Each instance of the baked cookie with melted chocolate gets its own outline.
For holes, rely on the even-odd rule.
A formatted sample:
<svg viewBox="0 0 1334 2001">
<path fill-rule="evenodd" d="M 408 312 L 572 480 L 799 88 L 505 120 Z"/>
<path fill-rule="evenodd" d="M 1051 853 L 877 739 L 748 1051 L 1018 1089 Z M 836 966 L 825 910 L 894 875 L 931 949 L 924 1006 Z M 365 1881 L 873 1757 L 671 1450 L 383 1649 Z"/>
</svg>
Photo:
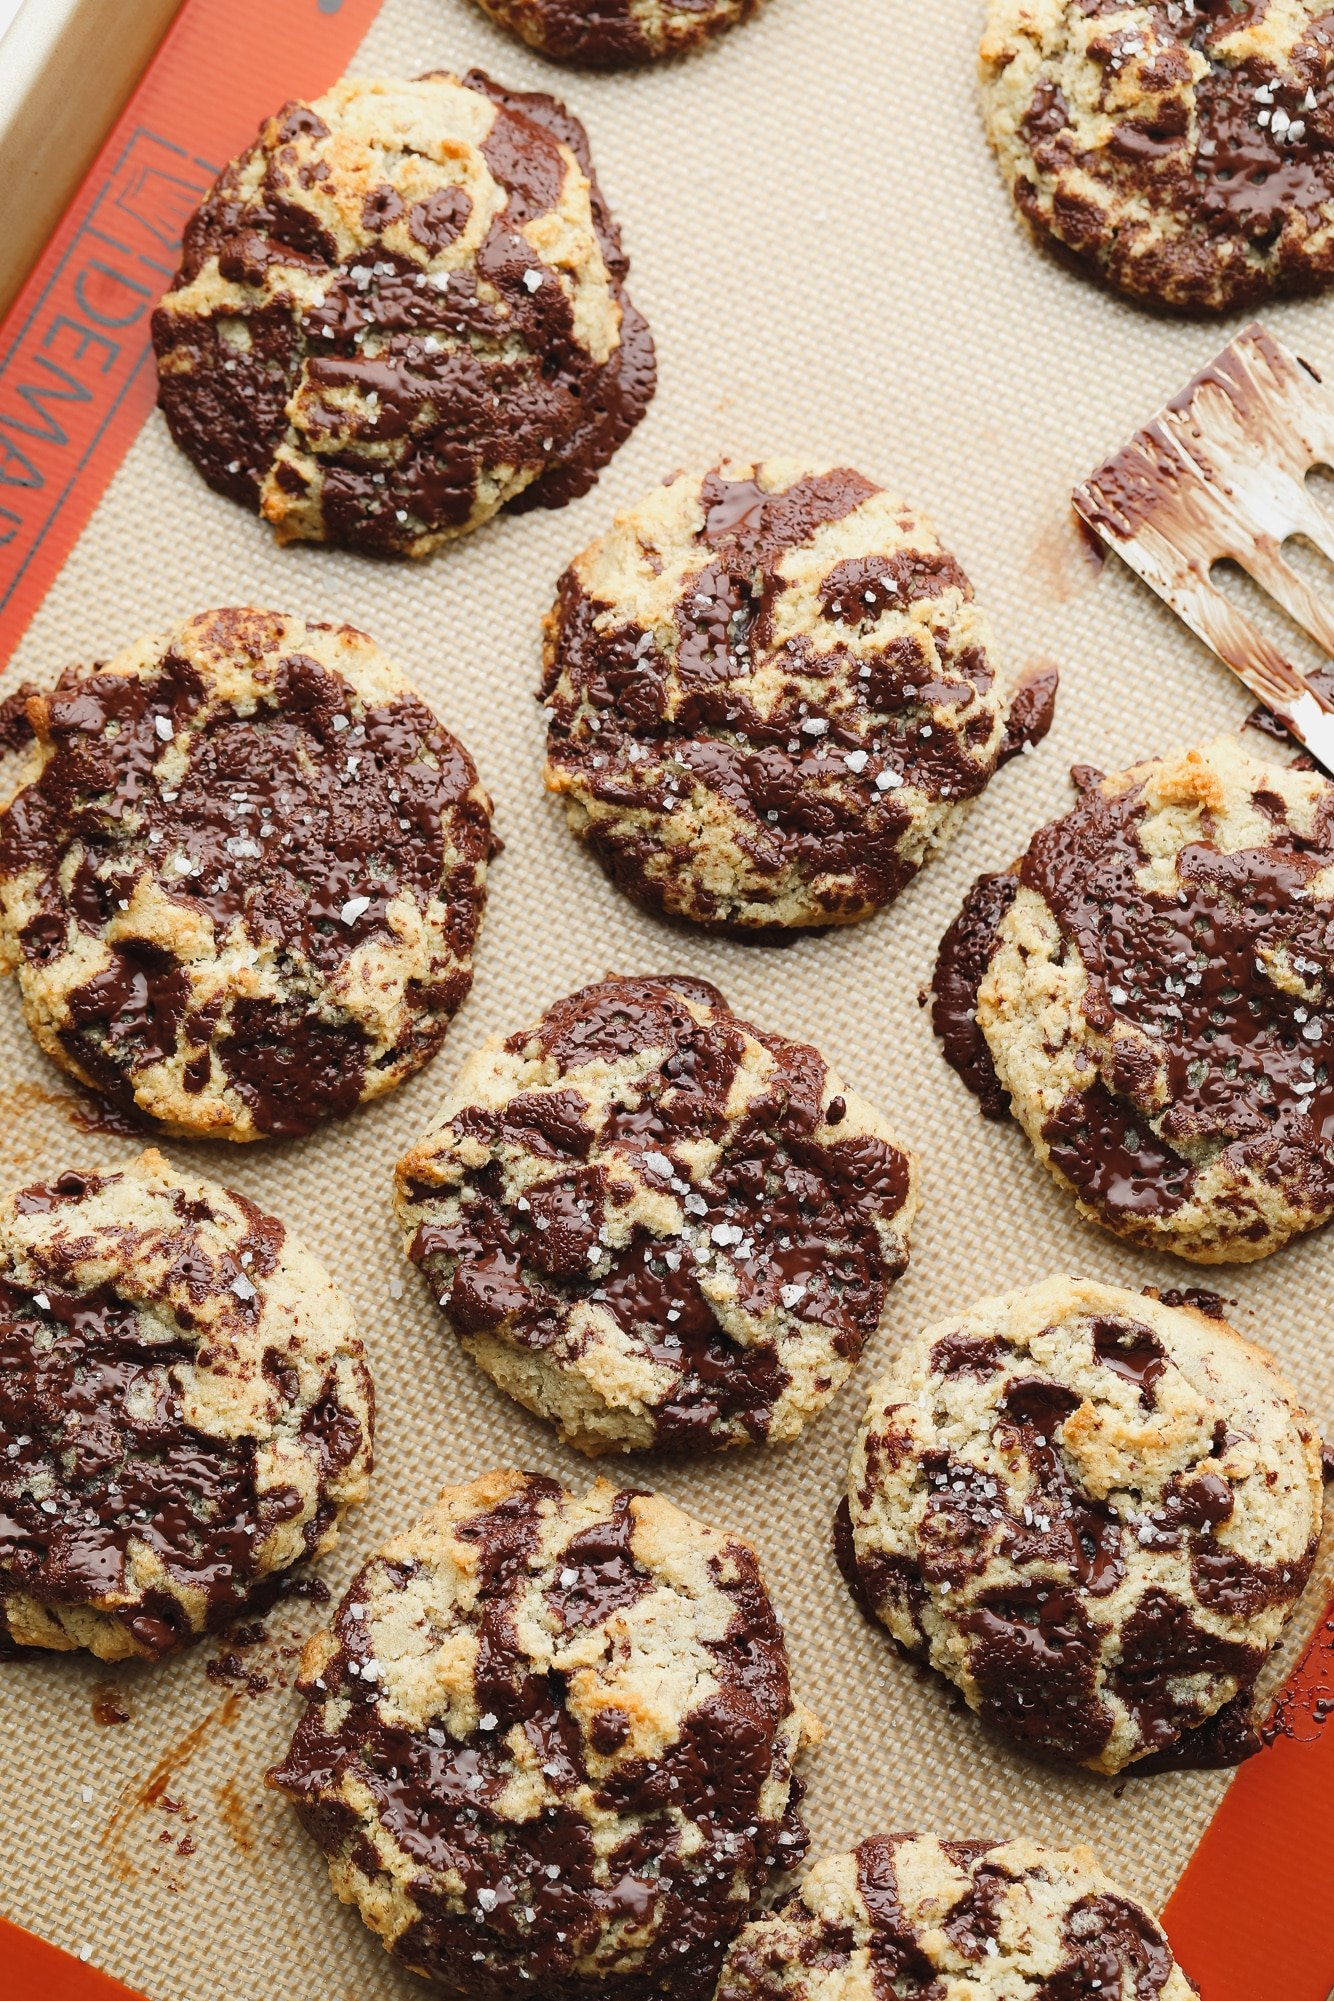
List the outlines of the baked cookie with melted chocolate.
<svg viewBox="0 0 1334 2001">
<path fill-rule="evenodd" d="M 750 1546 L 694 1520 L 660 1497 L 599 1482 L 580 1499 L 541 1476 L 504 1470 L 443 1491 L 430 1514 L 365 1565 L 302 1663 L 307 1709 L 271 1785 L 290 1798 L 327 1857 L 334 1887 L 406 1966 L 475 2001 L 508 2001 L 526 1991 L 550 2001 L 643 2001 L 662 1993 L 710 2001 L 723 1951 L 773 1877 L 797 1865 L 807 1845 L 793 1763 L 815 1727 L 792 1697 L 784 1639 Z"/>
<path fill-rule="evenodd" d="M 780 1909 L 748 1925 L 728 1951 L 715 2001 L 929 2001 L 1167 2001 L 1189 2001 L 1200 1991 L 1175 1962 L 1169 1942 L 1153 1915 L 1106 1877 L 1089 1848 L 1057 1851 L 1027 1840 L 993 1843 L 903 1834 L 872 1837 L 849 1853 L 821 1859 Z"/>
<path fill-rule="evenodd" d="M 1008 702 L 996 679 L 991 629 L 962 570 L 921 515 L 854 470 L 778 460 L 675 477 L 624 514 L 565 571 L 546 625 L 544 696 L 549 724 L 546 784 L 563 799 L 569 823 L 617 885 L 651 909 L 743 935 L 859 921 L 891 901 L 952 832 L 994 771 L 1002 751 Z"/>
<path fill-rule="evenodd" d="M 1227 736 L 1200 748 L 1111 775 L 1076 767 L 1077 802 L 1071 812 L 1040 830 L 1010 872 L 980 877 L 942 943 L 935 973 L 934 1021 L 947 1056 L 991 1117 L 1010 1109 L 1055 1178 L 1074 1193 L 1080 1212 L 1133 1241 L 1201 1263 L 1245 1262 L 1265 1256 L 1334 1214 L 1334 789 L 1322 775 L 1270 765 Z"/>
<path fill-rule="evenodd" d="M 989 0 L 980 71 L 990 134 L 1015 202 L 1037 235 L 1131 296 L 1186 310 L 1230 311 L 1276 294 L 1309 292 L 1334 281 L 1334 13 L 1321 0 Z"/>
<path fill-rule="evenodd" d="M 552 1005 L 535 1024 L 489 1041 L 465 1062 L 434 1130 L 398 1164 L 396 1205 L 409 1255 L 423 1270 L 461 1344 L 500 1386 L 583 1451 L 701 1450 L 792 1439 L 844 1383 L 880 1322 L 889 1288 L 906 1266 L 919 1185 L 914 1157 L 874 1109 L 846 1088 L 814 1048 L 761 1030 L 735 1015 L 717 989 L 700 980 L 670 976 L 604 980 Z"/>
<path fill-rule="evenodd" d="M 752 18 L 761 0 L 477 0 L 492 19 L 552 60 L 600 70 L 614 70 L 641 66 L 658 59 L 677 56 L 705 44 L 731 26 Z"/>
<path fill-rule="evenodd" d="M 853 1455 L 835 1545 L 853 1592 L 900 1644 L 955 1682 L 972 1708 L 1029 1750 L 1112 1774 L 1149 1757 L 1196 1765 L 1230 1763 L 1258 1747 L 1248 1714 L 1253 1683 L 1309 1577 L 1321 1532 L 1321 1441 L 1270 1357 L 1205 1311 L 1081 1279 L 1058 1277 L 987 1300 L 913 1338 L 876 1389 Z"/>
<path fill-rule="evenodd" d="M 552 97 L 508 91 L 477 70 L 405 81 L 346 79 L 312 102 L 291 102 L 262 126 L 258 141 L 226 168 L 186 228 L 181 265 L 153 320 L 161 406 L 173 437 L 214 489 L 264 515 L 282 541 L 325 541 L 382 554 L 420 556 L 479 525 L 509 502 L 557 506 L 585 491 L 643 415 L 655 387 L 654 343 L 623 288 L 629 262 L 595 179 L 584 128 Z"/>
<path fill-rule="evenodd" d="M 249 608 L 202 613 L 165 637 L 148 638 L 25 702 L 30 735 L 0 812 L 0 965 L 17 969 L 27 1021 L 46 1054 L 87 1085 L 175 1131 L 242 1140 L 298 1134 L 392 1088 L 434 1055 L 469 987 L 492 845 L 489 802 L 469 757 L 365 634 Z"/>
<path fill-rule="evenodd" d="M 137 1164 L 115 1173 L 65 1173 L 0 1200 L 0 1658 L 22 1649 L 87 1650 L 105 1660 L 163 1657 L 272 1598 L 286 1569 L 332 1548 L 344 1513 L 366 1497 L 371 1466 L 373 1396 L 349 1305 L 320 1263 L 274 1219 L 238 1193 L 179 1173 L 151 1150 Z"/>
</svg>

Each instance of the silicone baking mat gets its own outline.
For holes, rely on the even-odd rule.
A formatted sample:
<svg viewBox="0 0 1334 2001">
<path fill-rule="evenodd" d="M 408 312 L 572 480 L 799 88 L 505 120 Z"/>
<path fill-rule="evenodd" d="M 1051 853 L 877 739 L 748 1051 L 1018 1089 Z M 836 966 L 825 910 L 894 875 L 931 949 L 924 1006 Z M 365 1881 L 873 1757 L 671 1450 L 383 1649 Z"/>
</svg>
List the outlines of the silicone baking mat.
<svg viewBox="0 0 1334 2001">
<path fill-rule="evenodd" d="M 1230 678 L 1123 569 L 1091 562 L 1066 510 L 1069 489 L 1237 328 L 1160 319 L 1110 298 L 1039 255 L 1014 219 L 986 148 L 973 88 L 976 0 L 776 0 L 706 55 L 647 74 L 602 79 L 553 70 L 494 30 L 466 0 L 191 0 L 0 344 L 0 631 L 13 650 L 3 683 L 50 676 L 208 605 L 247 602 L 361 624 L 397 657 L 479 762 L 503 836 L 472 994 L 435 1065 L 389 1099 L 296 1145 L 165 1149 L 278 1212 L 320 1253 L 356 1303 L 380 1397 L 373 1495 L 322 1572 L 333 1587 L 445 1482 L 514 1462 L 583 1484 L 589 1468 L 485 1380 L 452 1345 L 400 1250 L 387 1199 L 392 1161 L 427 1126 L 451 1068 L 476 1041 L 604 971 L 682 969 L 716 980 L 747 1016 L 816 1041 L 921 1151 L 926 1195 L 910 1271 L 892 1295 L 888 1327 L 841 1398 L 791 1449 L 697 1462 L 627 1462 L 625 1473 L 756 1542 L 787 1626 L 796 1683 L 829 1730 L 806 1769 L 816 1852 L 889 1827 L 1093 1843 L 1114 1875 L 1161 1907 L 1230 1786 L 1228 1773 L 1106 1780 L 1037 1767 L 987 1731 L 858 1619 L 829 1557 L 828 1526 L 868 1386 L 905 1332 L 986 1292 L 1065 1269 L 1129 1285 L 1189 1283 L 1188 1267 L 1134 1251 L 1077 1219 L 1010 1126 L 985 1126 L 935 1048 L 920 1000 L 939 936 L 976 871 L 1001 865 L 1067 800 L 1070 762 L 1115 766 L 1240 723 L 1247 703 Z M 631 288 L 659 338 L 661 387 L 647 419 L 591 494 L 565 511 L 501 520 L 422 566 L 392 566 L 310 547 L 278 551 L 260 524 L 205 489 L 149 410 L 143 331 L 185 213 L 221 156 L 243 143 L 265 108 L 351 69 L 408 74 L 475 63 L 519 87 L 556 89 L 583 118 L 633 260 Z M 572 842 L 540 783 L 538 624 L 562 565 L 623 505 L 674 467 L 725 453 L 790 452 L 854 464 L 932 510 L 991 611 L 1008 666 L 1056 660 L 1063 691 L 1051 738 L 1000 775 L 955 842 L 886 916 L 848 932 L 761 949 L 670 930 L 630 908 Z M 9 1666 L 0 1685 L 0 1903 L 15 1921 L 160 2001 L 376 2001 L 423 1991 L 328 1894 L 322 1859 L 260 1777 L 292 1730 L 294 1653 L 320 1612 L 297 1598 L 267 1620 L 270 1638 L 241 1657 L 250 1682 L 226 1681 L 225 1641 L 155 1669 L 59 1658 Z M 1180 1952 L 1213 2001 L 1324 2001 L 1334 1981 L 1334 1940 L 1282 1913 L 1329 1797 L 1330 1743 L 1310 1720 L 1242 1772 L 1173 1908 Z M 1320 1421 L 1334 1427 L 1334 1352 L 1327 1329 L 1333 1242 L 1326 1234 L 1218 1278 L 1239 1327 L 1273 1347 Z M 135 1142 L 77 1129 L 75 1095 L 34 1051 L 12 989 L 0 991 L 0 1176 L 12 1180 L 126 1158 Z M 1283 304 L 1265 318 L 1317 366 L 1334 363 L 1329 305 Z M 1285 1672 L 1316 1631 L 1334 1568 L 1328 1549 L 1279 1666 Z M 1 1960 L 0 1990 L 83 1992 Z M 70 320 L 112 343 L 79 347 Z"/>
</svg>

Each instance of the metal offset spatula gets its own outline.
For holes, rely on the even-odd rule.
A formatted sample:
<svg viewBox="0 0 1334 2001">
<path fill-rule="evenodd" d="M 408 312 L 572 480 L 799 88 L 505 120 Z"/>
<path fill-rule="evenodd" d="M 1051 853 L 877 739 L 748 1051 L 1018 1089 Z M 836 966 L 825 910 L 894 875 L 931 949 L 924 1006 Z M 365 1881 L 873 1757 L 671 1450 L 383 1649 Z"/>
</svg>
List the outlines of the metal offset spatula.
<svg viewBox="0 0 1334 2001">
<path fill-rule="evenodd" d="M 1161 595 L 1328 772 L 1334 777 L 1334 696 L 1313 685 L 1260 628 L 1211 581 L 1211 567 L 1223 559 L 1234 561 L 1334 658 L 1334 603 L 1324 600 L 1284 558 L 1283 543 L 1292 535 L 1303 535 L 1334 563 L 1334 525 L 1313 500 L 1305 480 L 1314 465 L 1334 466 L 1334 402 L 1316 372 L 1257 324 L 1229 345 L 1072 495 L 1075 508 L 1085 523 Z"/>
</svg>

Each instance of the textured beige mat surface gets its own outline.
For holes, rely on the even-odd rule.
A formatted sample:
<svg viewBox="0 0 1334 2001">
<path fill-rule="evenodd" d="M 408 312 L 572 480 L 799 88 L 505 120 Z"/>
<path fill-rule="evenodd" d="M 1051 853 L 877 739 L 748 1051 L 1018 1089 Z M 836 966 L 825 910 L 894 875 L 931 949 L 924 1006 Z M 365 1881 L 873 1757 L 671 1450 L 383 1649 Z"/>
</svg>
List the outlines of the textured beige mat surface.
<svg viewBox="0 0 1334 2001">
<path fill-rule="evenodd" d="M 753 1020 L 818 1042 L 854 1086 L 882 1104 L 923 1157 L 925 1201 L 909 1274 L 893 1294 L 889 1329 L 834 1407 L 789 1450 L 626 1470 L 757 1543 L 787 1625 L 797 1685 L 830 1732 L 806 1770 L 816 1850 L 886 1827 L 1094 1842 L 1115 1875 L 1157 1901 L 1166 1896 L 1225 1784 L 1207 1773 L 1110 1782 L 1052 1774 L 1024 1760 L 905 1664 L 855 1614 L 828 1555 L 828 1524 L 868 1386 L 904 1332 L 985 1292 L 1067 1269 L 1133 1285 L 1190 1282 L 1189 1268 L 1134 1252 L 1077 1219 L 1013 1128 L 985 1126 L 938 1053 L 917 1000 L 939 937 L 974 872 L 1007 863 L 1039 821 L 1064 808 L 1071 761 L 1114 766 L 1239 722 L 1248 704 L 1228 675 L 1118 566 L 1096 574 L 1066 523 L 1067 491 L 1223 341 L 1219 326 L 1159 321 L 1107 297 L 1039 256 L 1014 220 L 985 146 L 972 83 L 979 0 L 778 0 L 710 53 L 657 74 L 605 80 L 555 72 L 493 30 L 468 0 L 388 0 L 354 67 L 404 73 L 480 62 L 517 86 L 558 89 L 582 116 L 633 258 L 632 290 L 659 338 L 662 386 L 649 416 L 592 494 L 566 511 L 502 520 L 422 567 L 391 567 L 313 548 L 275 549 L 258 523 L 206 490 L 154 418 L 133 449 L 23 643 L 9 675 L 46 676 L 209 605 L 248 602 L 361 624 L 397 657 L 478 760 L 504 837 L 472 995 L 434 1067 L 391 1098 L 294 1146 L 165 1149 L 277 1211 L 321 1254 L 355 1302 L 378 1386 L 381 1416 L 374 1493 L 324 1574 L 339 1589 L 359 1559 L 450 1481 L 510 1461 L 585 1482 L 588 1468 L 500 1394 L 451 1344 L 399 1247 L 387 1197 L 392 1161 L 426 1126 L 451 1069 L 473 1043 L 605 970 L 683 970 L 713 978 Z M 972 576 L 1010 664 L 1059 661 L 1064 693 L 1048 744 L 1002 773 L 951 850 L 878 922 L 774 951 L 673 932 L 632 910 L 574 846 L 541 787 L 537 625 L 561 566 L 620 507 L 676 465 L 725 451 L 842 458 L 929 508 Z M 312 1630 L 318 1610 L 298 1600 L 268 1621 L 275 1642 L 247 1659 L 272 1685 L 253 1696 L 206 1678 L 216 1642 L 166 1667 L 112 1671 L 73 1659 L 10 1666 L 0 1686 L 0 1907 L 162 2001 L 370 2001 L 422 1991 L 328 1895 L 323 1861 L 261 1779 L 297 1714 L 278 1642 Z M 1241 1328 L 1272 1345 L 1320 1420 L 1334 1427 L 1334 1344 L 1328 1327 L 1334 1238 L 1326 1233 L 1221 1280 Z M 12 988 L 0 992 L 0 1176 L 123 1159 L 133 1142 L 78 1133 L 60 1080 L 34 1051 Z M 1331 307 L 1275 306 L 1266 321 L 1318 364 L 1334 365 Z M 1309 1630 L 1329 1581 L 1328 1560 L 1303 1607 Z M 100 1727 L 109 1685 L 131 1720 Z"/>
</svg>

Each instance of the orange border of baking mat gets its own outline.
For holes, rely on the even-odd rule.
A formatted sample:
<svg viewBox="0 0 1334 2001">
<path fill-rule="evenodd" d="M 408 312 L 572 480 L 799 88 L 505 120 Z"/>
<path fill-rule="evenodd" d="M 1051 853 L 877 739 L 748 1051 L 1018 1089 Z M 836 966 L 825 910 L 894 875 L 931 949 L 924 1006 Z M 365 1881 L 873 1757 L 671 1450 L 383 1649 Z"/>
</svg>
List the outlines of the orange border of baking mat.
<svg viewBox="0 0 1334 2001">
<path fill-rule="evenodd" d="M 52 1947 L 37 1936 L 0 1918 L 0 1965 L 3 1969 L 4 1993 L 15 2001 L 24 2001 L 40 1995 L 42 2001 L 142 2001 L 142 1997 L 101 1971 Z"/>
<path fill-rule="evenodd" d="M 0 328 L 0 668 L 6 663 L 153 405 L 155 386 L 149 339 L 150 312 L 174 273 L 183 224 L 222 165 L 249 140 L 262 119 L 289 97 L 316 95 L 341 74 L 378 12 L 382 0 L 187 0 Z"/>
<path fill-rule="evenodd" d="M 172 276 L 183 223 L 221 164 L 243 145 L 263 117 L 288 97 L 315 94 L 342 72 L 378 11 L 382 0 L 187 0 L 0 330 L 0 666 L 13 650 L 153 405 L 155 387 L 148 336 L 150 310 Z M 1322 1702 L 1334 1706 L 1334 1606 L 1282 1698 L 1283 1734 L 1235 1777 L 1167 1907 L 1166 1922 L 1180 1960 L 1201 1984 L 1207 2001 L 1280 2001 L 1274 1975 L 1282 1965 L 1282 2001 L 1334 2001 L 1334 1923 L 1330 1917 L 1334 1854 L 1334 1729 L 1321 1729 Z M 6 1993 L 52 2001 L 111 2001 L 132 1991 L 0 1918 L 0 1957 Z"/>
<path fill-rule="evenodd" d="M 1199 1984 L 1205 2001 L 1334 2001 L 1334 1602 L 1277 1702 L 1271 1721 L 1272 1743 L 1237 1772 L 1167 1905 L 1164 1921 L 1179 1961 Z"/>
</svg>

